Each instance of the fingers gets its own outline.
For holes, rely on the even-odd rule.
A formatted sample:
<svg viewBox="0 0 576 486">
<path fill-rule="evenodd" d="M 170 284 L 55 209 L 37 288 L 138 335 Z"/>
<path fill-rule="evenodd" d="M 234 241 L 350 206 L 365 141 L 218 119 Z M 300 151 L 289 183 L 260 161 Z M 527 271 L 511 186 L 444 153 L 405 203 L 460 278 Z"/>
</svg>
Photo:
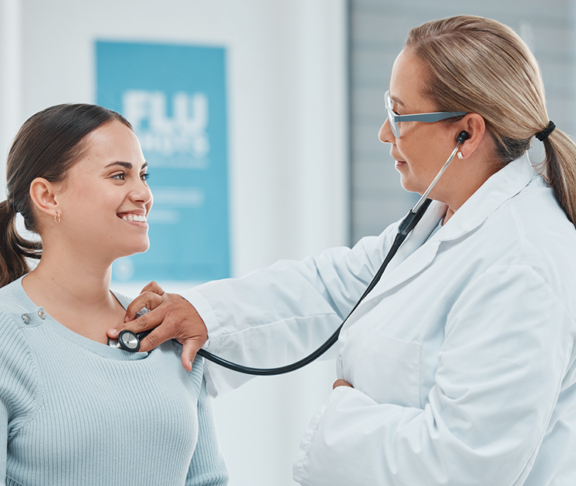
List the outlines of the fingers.
<svg viewBox="0 0 576 486">
<path fill-rule="evenodd" d="M 186 371 L 191 371 L 192 364 L 198 351 L 204 344 L 203 339 L 199 337 L 197 338 L 192 338 L 188 339 L 183 343 L 182 360 L 182 364 Z"/>
<path fill-rule="evenodd" d="M 170 327 L 165 324 L 164 325 L 157 327 L 147 336 L 141 341 L 139 352 L 148 352 L 152 350 L 164 342 L 170 339 L 173 337 L 170 331 Z"/>
<path fill-rule="evenodd" d="M 141 294 L 145 292 L 151 292 L 155 293 L 159 295 L 163 295 L 165 293 L 161 287 L 154 281 L 153 281 L 149 283 L 142 289 Z"/>
<path fill-rule="evenodd" d="M 150 329 L 154 329 L 148 336 L 141 341 L 140 351 L 145 352 L 150 351 L 162 343 L 170 339 L 176 339 L 183 344 L 182 359 L 183 366 L 187 371 L 191 371 L 191 364 L 199 350 L 208 339 L 208 332 L 203 320 L 192 304 L 179 295 L 166 293 L 160 295 L 153 291 L 161 288 L 152 283 L 145 287 L 145 292 L 135 299 L 130 305 L 132 314 L 126 314 L 132 318 L 135 312 L 144 306 L 153 310 L 127 323 L 122 327 L 137 334 Z M 116 339 L 121 329 L 116 330 L 108 330 L 108 336 Z"/>
<path fill-rule="evenodd" d="M 166 313 L 164 308 L 160 305 L 153 310 L 127 323 L 123 326 L 123 330 L 129 330 L 135 333 L 139 333 L 156 327 L 163 322 Z M 115 338 L 119 332 L 119 330 L 109 330 L 108 333 L 109 336 Z M 112 331 L 116 331 L 116 332 L 111 334 Z M 147 339 L 151 336 L 149 335 Z"/>
<path fill-rule="evenodd" d="M 125 317 L 124 322 L 128 322 L 133 320 L 138 312 L 144 308 L 152 310 L 159 306 L 164 300 L 164 296 L 150 291 L 144 291 L 144 288 L 142 293 L 131 302 L 127 308 Z"/>
</svg>

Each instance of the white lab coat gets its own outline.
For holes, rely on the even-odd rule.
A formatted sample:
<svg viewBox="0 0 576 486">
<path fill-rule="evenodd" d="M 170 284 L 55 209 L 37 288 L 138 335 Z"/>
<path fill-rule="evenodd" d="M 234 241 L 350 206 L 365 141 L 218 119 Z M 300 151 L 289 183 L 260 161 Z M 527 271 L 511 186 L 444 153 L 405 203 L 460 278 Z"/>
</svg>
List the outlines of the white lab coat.
<svg viewBox="0 0 576 486">
<path fill-rule="evenodd" d="M 447 208 L 435 201 L 393 260 L 380 282 L 348 321 L 339 338 L 336 363 L 338 376 L 355 386 L 334 389 L 305 431 L 294 470 L 295 480 L 305 486 L 454 485 L 576 485 L 576 231 L 557 204 L 552 193 L 524 156 L 493 175 L 429 241 L 425 241 Z M 209 330 L 209 351 L 250 366 L 278 366 L 300 358 L 331 334 L 357 300 L 386 255 L 398 227 L 394 223 L 378 237 L 363 238 L 353 249 L 337 248 L 301 262 L 284 261 L 242 278 L 210 283 L 182 294 L 197 307 Z M 248 378 L 207 362 L 205 376 L 212 396 L 237 386 Z"/>
</svg>

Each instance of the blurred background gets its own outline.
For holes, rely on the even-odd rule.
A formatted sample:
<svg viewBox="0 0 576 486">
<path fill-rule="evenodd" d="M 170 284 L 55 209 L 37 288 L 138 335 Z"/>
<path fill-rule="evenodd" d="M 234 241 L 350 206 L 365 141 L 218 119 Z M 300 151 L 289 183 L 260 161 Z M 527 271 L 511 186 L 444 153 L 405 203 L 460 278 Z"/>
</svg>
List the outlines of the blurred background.
<svg viewBox="0 0 576 486">
<path fill-rule="evenodd" d="M 300 259 L 333 246 L 353 244 L 363 236 L 377 234 L 408 211 L 416 196 L 403 191 L 387 148 L 376 137 L 385 116 L 383 95 L 387 88 L 392 64 L 411 28 L 431 19 L 470 13 L 494 18 L 509 25 L 526 41 L 541 65 L 551 119 L 566 133 L 575 134 L 575 2 L 571 0 L 485 0 L 481 2 L 446 0 L 209 0 L 0 0 L 0 185 L 5 186 L 5 158 L 17 129 L 29 116 L 49 106 L 62 103 L 98 103 L 123 113 L 133 123 L 149 163 L 155 202 L 150 221 L 151 251 L 115 263 L 112 287 L 132 297 L 152 278 L 173 293 L 211 279 L 241 276 L 281 259 Z M 313 414 L 329 394 L 336 374 L 328 359 L 285 377 L 255 379 L 241 388 L 213 400 L 221 444 L 231 473 L 231 486 L 293 486 L 291 468 L 301 435 Z"/>
</svg>

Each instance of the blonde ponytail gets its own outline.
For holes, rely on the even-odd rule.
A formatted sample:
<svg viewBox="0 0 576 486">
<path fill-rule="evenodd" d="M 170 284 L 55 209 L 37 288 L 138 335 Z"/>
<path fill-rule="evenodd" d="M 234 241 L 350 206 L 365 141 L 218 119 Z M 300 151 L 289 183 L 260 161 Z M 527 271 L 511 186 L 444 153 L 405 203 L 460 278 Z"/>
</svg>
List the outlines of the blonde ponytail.
<svg viewBox="0 0 576 486">
<path fill-rule="evenodd" d="M 562 208 L 572 223 L 576 225 L 576 146 L 572 140 L 565 134 L 559 130 L 555 130 L 543 141 L 546 153 L 546 156 L 541 168 L 541 172 L 549 184 L 554 190 L 555 197 Z"/>
</svg>

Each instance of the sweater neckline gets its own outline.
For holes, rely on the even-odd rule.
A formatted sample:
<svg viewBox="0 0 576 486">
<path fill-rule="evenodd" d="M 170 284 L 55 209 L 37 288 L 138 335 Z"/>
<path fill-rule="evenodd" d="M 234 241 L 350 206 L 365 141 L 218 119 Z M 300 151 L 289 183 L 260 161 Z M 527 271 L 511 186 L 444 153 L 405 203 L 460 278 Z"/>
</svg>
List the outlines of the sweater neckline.
<svg viewBox="0 0 576 486">
<path fill-rule="evenodd" d="M 29 313 L 28 315 L 32 324 L 45 325 L 65 339 L 89 351 L 105 358 L 123 361 L 131 361 L 144 359 L 150 354 L 147 352 L 139 352 L 133 353 L 120 349 L 111 347 L 83 336 L 71 330 L 50 316 L 41 306 L 37 306 L 30 298 L 22 286 L 22 276 L 14 284 L 13 288 L 17 298 L 22 303 Z M 110 290 L 112 294 L 125 310 L 130 301 L 127 297 Z M 40 318 L 41 314 L 44 318 Z"/>
</svg>

